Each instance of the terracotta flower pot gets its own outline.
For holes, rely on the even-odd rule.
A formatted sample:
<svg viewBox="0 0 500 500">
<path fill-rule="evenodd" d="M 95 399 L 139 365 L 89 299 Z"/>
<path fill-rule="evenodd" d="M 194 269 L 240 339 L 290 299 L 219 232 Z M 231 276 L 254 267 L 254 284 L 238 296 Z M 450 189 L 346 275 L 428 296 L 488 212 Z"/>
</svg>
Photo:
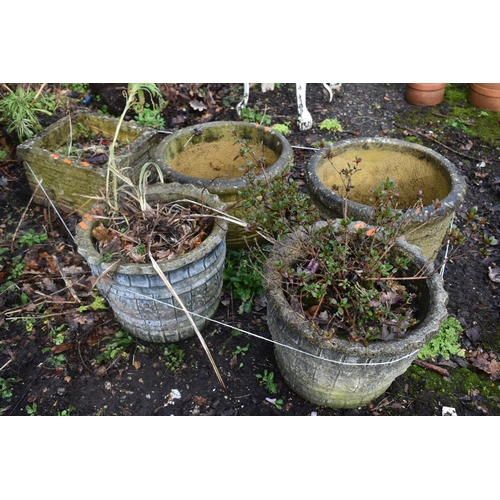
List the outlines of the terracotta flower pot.
<svg viewBox="0 0 500 500">
<path fill-rule="evenodd" d="M 474 83 L 469 85 L 467 97 L 468 102 L 474 106 L 480 109 L 498 112 L 500 109 L 500 83 Z"/>
<path fill-rule="evenodd" d="M 411 104 L 419 106 L 432 106 L 443 102 L 446 85 L 445 83 L 406 83 L 405 99 Z"/>
<path fill-rule="evenodd" d="M 236 131 L 238 138 L 247 140 L 257 154 L 264 156 L 267 162 L 266 177 L 271 179 L 289 169 L 293 154 L 291 145 L 283 135 L 270 128 L 249 123 L 222 121 L 208 123 L 198 126 L 192 126 L 180 130 L 162 140 L 153 153 L 153 161 L 159 165 L 168 181 L 182 183 L 188 183 L 207 190 L 219 196 L 220 200 L 227 205 L 229 214 L 244 220 L 246 211 L 237 205 L 242 201 L 239 193 L 246 189 L 245 168 L 245 161 L 238 157 L 241 145 L 235 143 L 232 132 Z M 251 243 L 256 238 L 239 226 L 230 223 L 227 238 L 227 246 L 231 248 L 246 247 L 246 243 Z"/>
</svg>

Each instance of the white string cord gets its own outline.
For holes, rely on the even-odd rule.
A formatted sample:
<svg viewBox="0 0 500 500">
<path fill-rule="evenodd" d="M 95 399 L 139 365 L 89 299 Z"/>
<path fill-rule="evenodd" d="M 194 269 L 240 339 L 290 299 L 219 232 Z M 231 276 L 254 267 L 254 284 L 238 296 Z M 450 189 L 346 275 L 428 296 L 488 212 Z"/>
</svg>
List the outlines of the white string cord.
<svg viewBox="0 0 500 500">
<path fill-rule="evenodd" d="M 440 272 L 441 277 L 443 277 L 447 260 L 450 243 L 450 241 L 448 238 L 447 243 L 445 253 L 443 266 L 441 267 Z M 450 233 L 453 226 L 455 211 L 452 215 L 452 217 L 450 223 Z"/>
<path fill-rule="evenodd" d="M 49 202 L 57 215 L 68 233 L 74 242 L 75 241 L 74 237 L 69 229 L 65 223 L 61 215 L 43 187 L 42 182 L 38 179 L 36 175 L 27 161 L 23 161 L 28 167 L 31 173 L 35 179 L 38 185 L 42 190 L 46 197 Z"/>
<path fill-rule="evenodd" d="M 400 358 L 385 362 L 363 363 L 348 363 L 340 361 L 328 359 L 309 353 L 288 345 L 277 342 L 254 333 L 231 325 L 229 325 L 214 319 L 188 311 L 190 315 L 195 316 L 234 330 L 240 331 L 240 332 L 292 350 L 326 362 L 342 365 L 353 366 L 373 366 L 394 364 L 418 353 L 419 349 L 411 352 Z M 61 215 L 48 195 L 42 184 L 33 171 L 27 161 L 25 161 L 26 164 L 59 218 L 74 242 L 75 240 L 71 232 L 65 223 Z M 148 299 L 178 310 L 182 308 L 161 301 L 134 291 L 133 293 L 138 297 Z"/>
<path fill-rule="evenodd" d="M 373 366 L 394 364 L 418 353 L 420 349 L 415 350 L 397 359 L 385 362 L 361 363 L 348 363 L 340 361 L 328 359 L 307 352 L 285 344 L 280 343 L 249 331 L 239 328 L 235 326 L 226 324 L 220 321 L 195 313 L 189 311 L 190 314 L 217 324 L 266 341 L 292 350 L 326 362 L 349 366 Z M 182 309 L 176 306 L 134 291 L 132 292 L 138 297 L 148 299 L 178 310 Z"/>
</svg>

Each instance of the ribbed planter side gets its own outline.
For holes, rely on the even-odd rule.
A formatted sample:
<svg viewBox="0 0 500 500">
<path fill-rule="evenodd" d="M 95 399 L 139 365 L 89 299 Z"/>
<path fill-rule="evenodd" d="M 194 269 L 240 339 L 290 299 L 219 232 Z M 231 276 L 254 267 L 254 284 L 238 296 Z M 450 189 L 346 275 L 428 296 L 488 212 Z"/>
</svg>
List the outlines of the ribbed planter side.
<svg viewBox="0 0 500 500">
<path fill-rule="evenodd" d="M 430 84 L 410 83 L 406 84 L 405 97 L 406 101 L 413 105 L 422 106 L 431 106 L 436 105 L 442 102 L 444 98 L 446 83 L 434 83 Z"/>
<path fill-rule="evenodd" d="M 469 85 L 467 97 L 468 102 L 474 106 L 480 109 L 498 112 L 500 109 L 500 83 L 474 83 Z"/>
<path fill-rule="evenodd" d="M 29 167 L 33 170 L 36 177 L 40 180 L 48 196 L 59 210 L 69 213 L 76 211 L 82 216 L 93 202 L 89 197 L 96 197 L 106 186 L 106 166 L 88 164 L 62 155 L 55 155 L 55 151 L 68 141 L 77 129 L 77 125 L 81 124 L 112 140 L 119 120 L 99 114 L 81 111 L 59 120 L 38 134 L 17 146 L 17 156 L 23 161 L 27 177 L 36 203 L 43 205 L 49 205 L 47 198 L 41 189 L 37 189 L 38 184 Z M 134 122 L 124 122 L 119 132 L 119 141 L 129 143 L 125 151 L 116 158 L 116 164 L 121 169 L 127 168 L 126 173 L 136 182 L 141 167 L 150 159 L 149 154 L 158 137 L 155 130 L 139 126 Z"/>
<path fill-rule="evenodd" d="M 318 405 L 336 408 L 353 408 L 367 404 L 384 393 L 395 379 L 406 371 L 422 347 L 436 335 L 447 316 L 446 306 L 448 297 L 443 287 L 442 279 L 437 272 L 429 280 L 417 280 L 413 282 L 419 297 L 419 324 L 399 340 L 387 341 L 374 341 L 367 345 L 339 338 L 329 342 L 322 343 L 315 334 L 312 324 L 292 309 L 283 292 L 281 275 L 274 267 L 274 263 L 283 262 L 285 268 L 295 262 L 301 253 L 294 237 L 289 237 L 271 252 L 266 266 L 265 293 L 268 303 L 267 321 L 275 346 L 275 355 L 279 369 L 286 383 L 292 390 L 305 399 Z M 410 273 L 419 269 L 425 260 L 418 248 L 403 241 L 393 252 L 413 257 Z"/>
<path fill-rule="evenodd" d="M 243 192 L 246 188 L 246 181 L 244 177 L 244 169 L 236 166 L 234 159 L 239 153 L 240 145 L 234 143 L 232 153 L 225 159 L 221 160 L 212 150 L 213 144 L 229 141 L 234 142 L 231 132 L 236 131 L 238 138 L 245 139 L 255 148 L 255 152 L 259 153 L 261 145 L 265 146 L 272 155 L 267 162 L 268 166 L 265 172 L 267 178 L 271 179 L 289 169 L 293 154 L 291 146 L 284 136 L 272 129 L 254 124 L 242 122 L 220 121 L 185 128 L 165 138 L 155 149 L 153 156 L 154 161 L 161 167 L 166 179 L 173 182 L 187 183 L 206 189 L 210 192 L 218 195 L 222 202 L 228 206 L 228 213 L 243 220 L 247 214 L 245 210 L 238 206 L 242 199 L 238 192 Z M 246 242 L 251 244 L 253 237 L 242 228 L 230 222 L 227 238 L 227 247 L 232 248 L 246 247 Z M 172 163 L 191 153 L 196 149 L 206 148 L 211 150 L 190 166 L 188 173 L 179 171 L 173 167 Z M 229 178 L 221 176 L 221 162 L 231 162 L 228 169 L 232 171 Z M 205 169 L 204 178 L 197 174 L 197 169 Z M 264 178 L 263 174 L 258 178 Z M 202 132 L 198 134 L 201 128 Z"/>
<path fill-rule="evenodd" d="M 138 338 L 153 342 L 175 342 L 193 336 L 195 331 L 177 302 L 151 264 L 126 264 L 119 266 L 98 282 L 98 287 L 101 293 L 108 301 L 116 317 L 123 327 Z M 183 255 L 159 264 L 164 273 L 188 311 L 207 318 L 213 317 L 219 305 L 223 280 L 223 273 L 226 251 L 225 238 L 228 224 L 224 221 L 218 220 L 208 238 L 199 246 Z M 181 185 L 174 183 L 169 185 L 158 184 L 148 189 L 148 201 L 160 200 L 169 201 L 188 199 L 204 203 L 208 206 L 223 211 L 225 207 L 216 196 L 205 193 L 191 185 Z M 85 228 L 77 226 L 76 241 L 79 253 L 86 258 L 94 276 L 100 276 L 112 263 L 100 263 L 102 256 L 96 251 L 91 233 L 98 221 L 94 221 Z M 193 319 L 200 331 L 206 326 L 208 320 L 192 315 Z"/>
<path fill-rule="evenodd" d="M 343 197 L 330 189 L 333 184 L 341 185 L 340 176 L 335 171 L 347 167 L 347 162 L 352 162 L 355 156 L 361 158 L 360 171 L 354 174 L 353 179 L 354 188 L 350 191 L 347 206 L 348 216 L 370 224 L 374 212 L 370 200 L 373 191 L 384 178 L 389 177 L 396 182 L 400 195 L 399 208 L 405 211 L 405 216 L 411 219 L 408 229 L 415 232 L 407 236 L 408 242 L 419 246 L 426 258 L 431 258 L 440 247 L 454 213 L 463 202 L 466 192 L 466 184 L 461 174 L 451 162 L 433 150 L 419 145 L 395 139 L 379 138 L 358 138 L 337 142 L 330 150 L 337 156 L 333 158 L 334 168 L 324 156 L 324 151 L 315 153 L 306 167 L 305 178 L 308 192 L 322 214 L 326 218 L 343 218 Z M 419 214 L 415 214 L 411 209 L 416 201 L 419 190 L 423 192 L 424 210 Z M 441 200 L 441 208 L 434 209 L 433 200 Z M 415 231 L 426 220 L 426 225 Z"/>
</svg>

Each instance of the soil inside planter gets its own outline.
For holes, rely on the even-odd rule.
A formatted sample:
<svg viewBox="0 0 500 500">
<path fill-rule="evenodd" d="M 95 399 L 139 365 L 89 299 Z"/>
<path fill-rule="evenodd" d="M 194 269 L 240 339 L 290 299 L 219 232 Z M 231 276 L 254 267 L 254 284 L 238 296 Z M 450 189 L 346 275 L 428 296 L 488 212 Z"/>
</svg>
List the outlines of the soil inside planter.
<svg viewBox="0 0 500 500">
<path fill-rule="evenodd" d="M 241 146 L 229 138 L 225 139 L 223 138 L 213 142 L 205 142 L 194 145 L 181 153 L 173 157 L 169 162 L 171 168 L 187 176 L 209 179 L 220 178 L 234 178 L 241 177 L 246 172 L 245 159 L 239 156 Z M 255 148 L 255 152 L 258 156 L 266 158 L 266 165 L 269 166 L 273 164 L 278 160 L 279 156 L 276 152 L 262 144 Z"/>
<path fill-rule="evenodd" d="M 214 223 L 214 218 L 201 207 L 195 204 L 187 206 L 176 202 L 157 202 L 150 210 L 143 212 L 135 205 L 129 205 L 122 213 L 126 216 L 113 219 L 109 225 L 101 222 L 91 231 L 96 241 L 96 249 L 103 257 L 104 263 L 119 259 L 123 262 L 132 263 L 149 263 L 148 245 L 150 245 L 152 257 L 159 263 L 183 254 L 199 246 L 208 236 L 212 230 Z M 98 207 L 96 215 L 100 217 L 105 217 L 104 213 Z"/>
<path fill-rule="evenodd" d="M 374 149 L 353 148 L 339 154 L 331 160 L 333 165 L 328 161 L 323 162 L 317 169 L 318 177 L 325 186 L 343 196 L 344 192 L 339 174 L 340 170 L 346 168 L 348 163 L 353 164 L 356 157 L 362 159 L 358 166 L 362 169 L 353 176 L 354 187 L 349 193 L 350 200 L 365 205 L 372 205 L 370 198 L 374 189 L 379 185 L 380 181 L 390 177 L 399 187 L 399 208 L 404 209 L 412 207 L 417 200 L 421 191 L 424 205 L 432 205 L 433 200 L 442 200 L 450 193 L 450 185 L 446 177 L 433 175 L 436 168 L 424 158 L 419 158 L 413 154 L 395 151 L 385 151 Z"/>
<path fill-rule="evenodd" d="M 56 149 L 55 153 L 62 156 L 66 156 L 71 159 L 81 161 L 85 166 L 85 162 L 95 165 L 103 165 L 107 163 L 109 159 L 109 151 L 112 139 L 106 136 L 99 130 L 95 131 L 89 128 L 73 138 L 70 138 L 63 144 Z M 130 146 L 123 142 L 118 140 L 115 146 L 116 155 L 127 154 L 128 150 Z M 79 123 L 77 125 L 82 126 Z"/>
</svg>

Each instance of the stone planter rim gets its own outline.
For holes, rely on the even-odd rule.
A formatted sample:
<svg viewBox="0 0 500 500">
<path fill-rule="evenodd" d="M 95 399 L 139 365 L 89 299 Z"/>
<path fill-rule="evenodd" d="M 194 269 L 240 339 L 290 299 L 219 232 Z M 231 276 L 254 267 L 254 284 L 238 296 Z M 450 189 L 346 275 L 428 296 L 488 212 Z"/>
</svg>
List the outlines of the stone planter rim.
<svg viewBox="0 0 500 500">
<path fill-rule="evenodd" d="M 27 139 L 17 146 L 16 151 L 21 152 L 20 158 L 24 160 L 25 151 L 32 151 L 43 155 L 52 153 L 39 146 L 34 145 L 44 139 L 60 127 L 62 123 L 69 121 L 70 116 L 66 115 L 33 136 Z M 133 130 L 137 130 L 138 136 L 135 140 L 141 143 L 145 141 L 153 135 L 157 135 L 157 131 L 153 128 L 141 126 L 135 122 L 124 122 L 121 129 L 129 133 Z M 103 115 L 86 110 L 77 110 L 71 114 L 72 121 L 82 116 L 96 117 L 103 121 L 107 121 L 114 124 L 115 128 L 118 122 L 118 118 Z M 80 164 L 80 161 L 74 161 L 74 163 Z M 105 169 L 103 166 L 104 176 L 105 174 Z M 119 156 L 117 159 L 120 160 Z"/>
<path fill-rule="evenodd" d="M 259 125 L 254 123 L 234 121 L 215 121 L 183 128 L 175 132 L 162 140 L 156 147 L 153 152 L 153 161 L 158 164 L 163 171 L 166 177 L 182 184 L 185 183 L 200 187 L 205 187 L 215 194 L 222 192 L 237 192 L 246 188 L 246 181 L 244 176 L 227 179 L 217 179 L 213 180 L 209 179 L 195 177 L 183 174 L 170 167 L 164 160 L 164 152 L 168 145 L 173 141 L 181 137 L 189 138 L 195 131 L 201 128 L 205 129 L 226 127 L 238 129 L 244 127 L 256 128 L 277 138 L 282 145 L 282 151 L 275 163 L 266 169 L 266 173 L 272 175 L 282 169 L 282 165 L 290 163 L 293 157 L 293 152 L 289 141 L 279 132 L 269 127 Z M 264 178 L 263 174 L 258 174 L 257 179 Z"/>
<path fill-rule="evenodd" d="M 217 195 L 202 190 L 192 185 L 175 183 L 165 184 L 158 183 L 149 187 L 147 194 L 148 198 L 159 196 L 164 200 L 166 195 L 172 201 L 178 199 L 193 199 L 199 202 L 202 198 L 206 205 L 222 212 L 226 210 L 226 205 L 222 203 Z M 215 248 L 226 235 L 228 226 L 227 220 L 217 219 L 212 231 L 208 237 L 197 247 L 184 254 L 158 264 L 161 270 L 166 273 L 175 270 L 181 265 L 186 265 L 198 260 Z M 75 240 L 78 247 L 78 252 L 86 259 L 89 264 L 98 265 L 105 269 L 112 267 L 114 263 L 102 263 L 102 255 L 95 249 L 91 231 L 100 221 L 96 219 L 88 223 L 86 229 L 78 224 L 76 228 L 76 236 Z M 153 265 L 148 263 L 128 263 L 113 267 L 113 272 L 128 274 L 157 274 Z"/>
<path fill-rule="evenodd" d="M 337 149 L 346 150 L 353 146 L 365 144 L 383 145 L 408 148 L 422 153 L 445 165 L 450 175 L 451 185 L 450 193 L 441 201 L 442 206 L 436 209 L 431 205 L 425 206 L 421 213 L 416 215 L 409 209 L 404 209 L 402 214 L 412 217 L 416 224 L 424 221 L 431 214 L 435 217 L 440 217 L 445 214 L 450 206 L 457 208 L 461 205 L 465 196 L 466 189 L 466 185 L 465 181 L 456 167 L 445 157 L 429 148 L 402 140 L 390 138 L 367 137 L 363 138 L 358 138 L 348 139 L 336 142 L 332 147 L 326 149 Z M 326 187 L 320 180 L 317 174 L 317 167 L 319 163 L 323 158 L 325 151 L 324 149 L 315 153 L 311 158 L 306 168 L 306 176 L 315 187 L 320 198 L 325 202 L 330 198 L 342 204 L 342 198 L 338 195 Z M 368 218 L 373 215 L 374 211 L 373 207 L 350 200 L 348 202 L 351 210 L 356 214 L 364 213 Z"/>
<path fill-rule="evenodd" d="M 295 235 L 287 235 L 282 242 L 273 248 L 266 262 L 266 274 L 263 281 L 267 300 L 277 309 L 281 310 L 295 336 L 305 339 L 316 349 L 339 352 L 345 356 L 370 359 L 377 358 L 396 358 L 391 362 L 395 363 L 413 354 L 420 349 L 430 340 L 433 331 L 438 331 L 447 314 L 446 304 L 449 298 L 443 286 L 443 279 L 437 272 L 425 281 L 429 292 L 429 304 L 427 314 L 415 328 L 405 334 L 402 338 L 388 341 L 372 341 L 367 345 L 337 336 L 329 342 L 322 343 L 314 333 L 311 322 L 301 317 L 291 306 L 286 298 L 282 288 L 282 276 L 274 267 L 274 263 L 279 262 L 287 266 L 297 261 L 301 254 L 300 247 L 295 245 L 296 239 Z M 433 265 L 425 259 L 419 247 L 410 244 L 402 237 L 396 245 L 403 250 L 415 256 L 415 262 L 417 266 L 422 266 L 427 263 L 429 271 L 433 270 Z"/>
</svg>

